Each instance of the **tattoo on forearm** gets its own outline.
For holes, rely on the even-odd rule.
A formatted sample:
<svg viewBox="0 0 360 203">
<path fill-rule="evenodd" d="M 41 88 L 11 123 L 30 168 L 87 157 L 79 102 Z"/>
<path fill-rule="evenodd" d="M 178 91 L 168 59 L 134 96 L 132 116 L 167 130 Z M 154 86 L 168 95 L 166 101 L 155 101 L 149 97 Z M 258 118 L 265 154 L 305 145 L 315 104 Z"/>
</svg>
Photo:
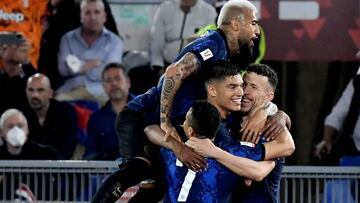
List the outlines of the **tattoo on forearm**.
<svg viewBox="0 0 360 203">
<path fill-rule="evenodd" d="M 161 95 L 161 104 L 160 113 L 161 111 L 160 119 L 162 123 L 168 122 L 170 117 L 170 115 L 172 108 L 172 101 L 173 101 L 176 94 L 176 88 L 180 85 L 182 80 L 199 69 L 200 65 L 196 57 L 193 53 L 187 53 L 179 60 L 177 64 L 173 65 L 178 66 L 172 74 L 165 78 Z"/>
<path fill-rule="evenodd" d="M 182 72 L 185 77 L 195 72 L 199 69 L 199 65 L 200 65 L 196 57 L 193 53 L 189 53 L 185 55 L 184 56 L 179 62 L 180 63 L 183 65 L 182 68 Z"/>
<path fill-rule="evenodd" d="M 160 112 L 162 113 L 166 113 L 167 111 L 167 105 L 162 106 L 160 108 Z"/>
<path fill-rule="evenodd" d="M 169 100 L 171 98 L 172 94 L 171 94 L 173 91 L 175 87 L 175 82 L 173 77 L 171 77 L 169 78 L 164 81 L 164 85 L 162 93 L 163 94 L 163 98 L 167 100 Z"/>
<path fill-rule="evenodd" d="M 160 120 L 161 123 L 163 123 L 167 122 L 167 119 L 165 117 L 161 117 Z"/>
</svg>

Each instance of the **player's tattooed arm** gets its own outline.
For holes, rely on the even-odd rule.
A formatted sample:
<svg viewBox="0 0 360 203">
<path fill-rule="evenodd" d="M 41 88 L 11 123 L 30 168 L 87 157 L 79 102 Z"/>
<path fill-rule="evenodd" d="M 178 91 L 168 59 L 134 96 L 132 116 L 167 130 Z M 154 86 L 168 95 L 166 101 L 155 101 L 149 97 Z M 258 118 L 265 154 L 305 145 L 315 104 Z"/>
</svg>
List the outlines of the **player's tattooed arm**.
<svg viewBox="0 0 360 203">
<path fill-rule="evenodd" d="M 173 103 L 176 93 L 180 87 L 184 79 L 185 79 L 190 75 L 196 72 L 200 69 L 200 64 L 197 58 L 193 53 L 189 52 L 182 57 L 178 62 L 174 63 L 167 67 L 166 71 L 161 95 L 160 106 L 160 115 L 161 127 L 167 134 L 168 137 L 172 129 L 172 125 L 170 121 L 170 117 L 173 105 Z"/>
</svg>

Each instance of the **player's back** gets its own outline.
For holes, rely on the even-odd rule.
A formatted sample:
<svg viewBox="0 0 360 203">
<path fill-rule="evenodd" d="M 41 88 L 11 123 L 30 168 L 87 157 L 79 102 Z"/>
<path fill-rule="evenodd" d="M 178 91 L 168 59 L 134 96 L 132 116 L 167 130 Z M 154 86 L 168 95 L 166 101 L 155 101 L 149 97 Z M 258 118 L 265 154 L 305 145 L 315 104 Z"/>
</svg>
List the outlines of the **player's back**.
<svg viewBox="0 0 360 203">
<path fill-rule="evenodd" d="M 167 188 L 164 199 L 164 203 L 173 202 L 179 202 L 214 203 L 229 202 L 232 193 L 239 179 L 237 175 L 233 173 L 212 159 L 207 159 L 208 167 L 207 169 L 201 172 L 197 173 L 190 170 L 185 166 L 182 165 L 176 158 L 174 153 L 166 149 L 161 149 L 161 154 L 163 159 Z"/>
</svg>

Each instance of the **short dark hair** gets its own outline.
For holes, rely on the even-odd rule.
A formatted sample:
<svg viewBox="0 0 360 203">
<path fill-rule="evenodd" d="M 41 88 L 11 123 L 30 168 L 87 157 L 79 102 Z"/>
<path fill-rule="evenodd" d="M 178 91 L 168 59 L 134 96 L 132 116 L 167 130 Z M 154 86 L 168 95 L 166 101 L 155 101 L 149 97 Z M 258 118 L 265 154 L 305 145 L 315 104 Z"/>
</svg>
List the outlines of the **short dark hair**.
<svg viewBox="0 0 360 203">
<path fill-rule="evenodd" d="M 122 64 L 118 63 L 108 63 L 105 67 L 103 71 L 102 72 L 102 79 L 104 79 L 104 76 L 105 72 L 106 72 L 111 69 L 121 69 L 123 71 L 124 75 L 128 76 L 127 75 L 126 69 Z"/>
<path fill-rule="evenodd" d="M 217 108 L 208 102 L 203 100 L 199 100 L 194 102 L 191 108 L 191 115 L 189 123 L 192 128 L 194 129 L 195 133 L 199 135 L 204 136 L 211 139 L 215 137 L 216 134 L 219 127 L 221 118 Z"/>
<path fill-rule="evenodd" d="M 259 75 L 267 77 L 270 84 L 273 87 L 274 93 L 278 84 L 278 77 L 276 72 L 271 68 L 268 65 L 264 64 L 251 64 L 246 68 L 246 72 L 253 72 Z"/>
<path fill-rule="evenodd" d="M 205 69 L 207 70 L 202 73 L 205 84 L 211 81 L 216 80 L 222 80 L 228 78 L 226 77 L 234 76 L 240 74 L 240 70 L 235 66 L 229 62 L 227 61 L 218 61 L 214 63 L 209 67 Z"/>
</svg>

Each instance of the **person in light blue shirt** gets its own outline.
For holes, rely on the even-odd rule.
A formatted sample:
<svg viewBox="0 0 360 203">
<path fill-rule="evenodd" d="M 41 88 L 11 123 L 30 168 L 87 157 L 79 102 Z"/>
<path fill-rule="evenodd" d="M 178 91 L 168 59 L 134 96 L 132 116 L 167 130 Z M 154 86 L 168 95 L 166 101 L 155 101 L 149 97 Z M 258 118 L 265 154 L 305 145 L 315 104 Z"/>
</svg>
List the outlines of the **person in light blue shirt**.
<svg viewBox="0 0 360 203">
<path fill-rule="evenodd" d="M 122 50 L 123 46 L 122 40 L 116 35 L 104 27 L 104 24 L 106 20 L 106 15 L 103 2 L 100 0 L 82 0 L 81 5 L 81 20 L 82 26 L 74 30 L 67 32 L 62 38 L 60 44 L 60 48 L 58 60 L 58 66 L 60 74 L 65 78 L 64 84 L 58 89 L 56 97 L 59 100 L 77 100 L 81 99 L 88 100 L 95 100 L 102 104 L 103 104 L 107 101 L 107 97 L 102 86 L 101 79 L 101 74 L 106 64 L 113 62 L 121 63 Z"/>
</svg>

